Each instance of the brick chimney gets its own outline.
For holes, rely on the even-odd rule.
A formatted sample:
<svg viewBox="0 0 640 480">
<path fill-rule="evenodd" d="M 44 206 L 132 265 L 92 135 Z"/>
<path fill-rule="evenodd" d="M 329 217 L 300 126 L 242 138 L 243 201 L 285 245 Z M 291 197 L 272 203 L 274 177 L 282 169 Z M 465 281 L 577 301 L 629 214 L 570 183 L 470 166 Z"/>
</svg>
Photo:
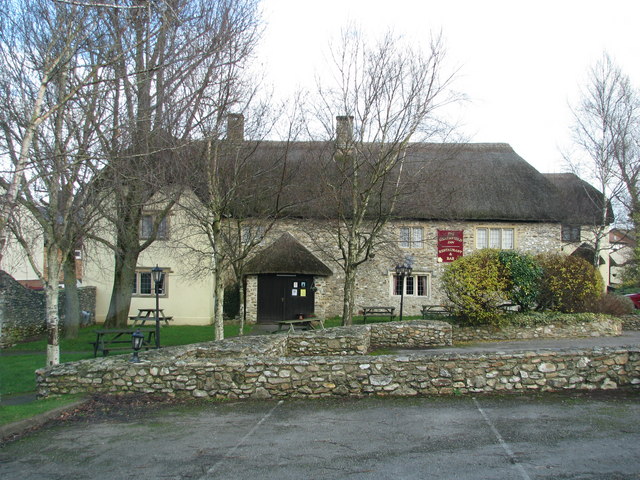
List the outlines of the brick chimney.
<svg viewBox="0 0 640 480">
<path fill-rule="evenodd" d="M 336 116 L 336 139 L 338 147 L 346 147 L 353 139 L 353 128 L 354 116 Z"/>
<path fill-rule="evenodd" d="M 227 115 L 227 140 L 242 142 L 244 139 L 244 117 L 242 114 L 232 113 Z"/>
</svg>

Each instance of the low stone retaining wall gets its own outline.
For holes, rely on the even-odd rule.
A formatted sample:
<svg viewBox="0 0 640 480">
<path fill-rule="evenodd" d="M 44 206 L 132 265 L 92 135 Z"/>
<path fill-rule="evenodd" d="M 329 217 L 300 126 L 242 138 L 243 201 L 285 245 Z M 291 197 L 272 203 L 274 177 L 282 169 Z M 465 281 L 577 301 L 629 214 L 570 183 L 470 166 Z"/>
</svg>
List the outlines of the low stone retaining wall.
<svg viewBox="0 0 640 480">
<path fill-rule="evenodd" d="M 474 327 L 467 327 L 453 326 L 452 336 L 453 342 L 476 341 L 489 341 L 542 338 L 561 338 L 605 336 L 619 336 L 622 332 L 622 321 L 614 317 L 603 315 L 594 315 L 595 319 L 591 321 L 562 324 L 552 324 L 537 326 L 520 326 L 492 327 L 488 326 Z"/>
<path fill-rule="evenodd" d="M 150 363 L 131 364 L 128 355 L 69 363 L 38 372 L 38 391 L 40 396 L 70 394 L 82 392 L 119 394 L 133 392 L 220 398 L 257 398 L 392 395 L 405 396 L 474 393 L 611 389 L 640 384 L 640 349 L 595 349 L 580 351 L 545 352 L 528 352 L 504 354 L 453 355 L 439 354 L 419 355 L 267 357 L 203 358 L 189 355 L 188 351 L 181 351 L 178 360 L 161 356 L 158 351 L 143 355 Z"/>
<path fill-rule="evenodd" d="M 256 337 L 242 337 L 145 352 L 140 355 L 145 363 L 131 364 L 130 354 L 68 363 L 36 371 L 39 396 L 71 394 L 80 392 L 117 394 L 134 392 L 221 398 L 263 398 L 386 395 L 430 395 L 460 393 L 483 393 L 513 391 L 544 391 L 608 389 L 640 384 L 640 348 L 630 348 L 528 352 L 501 354 L 449 354 L 425 351 L 404 355 L 366 356 L 361 353 L 368 343 L 370 347 L 396 346 L 406 347 L 432 345 L 435 340 L 450 344 L 450 332 L 442 322 L 421 321 L 398 324 L 384 324 Z M 325 354 L 321 356 L 310 353 L 323 349 Z M 359 353 L 345 355 L 347 351 Z"/>
<path fill-rule="evenodd" d="M 640 315 L 636 314 L 637 315 L 629 315 L 621 317 L 623 330 L 640 330 Z"/>
</svg>

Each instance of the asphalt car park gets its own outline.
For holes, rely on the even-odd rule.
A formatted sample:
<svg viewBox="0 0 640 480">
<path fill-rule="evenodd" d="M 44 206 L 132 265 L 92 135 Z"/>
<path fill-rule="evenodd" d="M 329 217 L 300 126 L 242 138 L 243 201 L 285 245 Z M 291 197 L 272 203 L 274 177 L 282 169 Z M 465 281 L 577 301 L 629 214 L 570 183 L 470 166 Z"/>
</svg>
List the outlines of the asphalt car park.
<svg viewBox="0 0 640 480">
<path fill-rule="evenodd" d="M 390 398 L 209 402 L 154 409 L 146 414 L 120 417 L 108 415 L 70 422 L 58 422 L 4 445 L 0 452 L 0 478 L 41 479 L 84 478 L 124 479 L 245 479 L 249 478 L 272 479 L 423 479 L 428 478 L 489 479 L 640 479 L 640 396 L 637 390 L 621 392 L 503 396 L 457 396 L 433 398 Z"/>
</svg>

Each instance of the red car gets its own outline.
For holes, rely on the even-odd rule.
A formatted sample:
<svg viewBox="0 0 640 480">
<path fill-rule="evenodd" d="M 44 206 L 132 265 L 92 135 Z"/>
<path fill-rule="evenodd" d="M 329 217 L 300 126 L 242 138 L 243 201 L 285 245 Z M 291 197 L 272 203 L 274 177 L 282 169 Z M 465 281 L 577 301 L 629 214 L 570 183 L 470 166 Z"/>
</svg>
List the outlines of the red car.
<svg viewBox="0 0 640 480">
<path fill-rule="evenodd" d="M 626 294 L 627 297 L 630 298 L 633 303 L 635 308 L 638 309 L 640 309 L 640 293 L 634 293 L 632 294 Z"/>
</svg>

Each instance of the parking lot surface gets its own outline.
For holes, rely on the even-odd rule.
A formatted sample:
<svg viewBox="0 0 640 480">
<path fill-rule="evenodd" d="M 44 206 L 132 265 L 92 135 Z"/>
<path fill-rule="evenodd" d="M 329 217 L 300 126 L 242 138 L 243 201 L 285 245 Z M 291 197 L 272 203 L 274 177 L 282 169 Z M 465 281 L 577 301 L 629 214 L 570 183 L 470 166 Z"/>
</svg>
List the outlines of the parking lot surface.
<svg viewBox="0 0 640 480">
<path fill-rule="evenodd" d="M 0 478 L 7 479 L 219 479 L 461 479 L 640 479 L 640 391 L 586 395 L 495 396 L 430 398 L 381 398 L 209 403 L 165 408 L 132 419 L 116 420 L 104 417 L 53 425 L 5 445 L 0 451 Z"/>
</svg>

